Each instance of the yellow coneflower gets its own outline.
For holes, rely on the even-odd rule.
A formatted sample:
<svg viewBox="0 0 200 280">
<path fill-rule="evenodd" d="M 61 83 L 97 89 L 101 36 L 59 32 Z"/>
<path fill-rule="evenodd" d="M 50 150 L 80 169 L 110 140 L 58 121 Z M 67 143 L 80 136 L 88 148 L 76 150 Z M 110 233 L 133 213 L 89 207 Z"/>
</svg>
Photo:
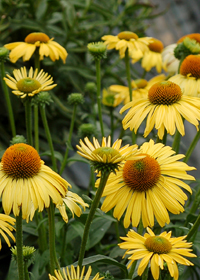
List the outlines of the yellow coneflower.
<svg viewBox="0 0 200 280">
<path fill-rule="evenodd" d="M 120 114 L 121 113 L 130 108 L 130 109 L 122 121 L 124 129 L 130 128 L 132 130 L 136 133 L 142 122 L 147 116 L 146 127 L 144 133 L 144 137 L 147 137 L 152 130 L 154 126 L 158 131 L 158 138 L 163 139 L 165 129 L 170 135 L 174 135 L 177 129 L 183 137 L 185 133 L 184 126 L 182 117 L 192 124 L 196 126 L 197 130 L 199 125 L 200 115 L 200 98 L 183 95 L 180 86 L 171 81 L 163 81 L 155 84 L 149 89 L 147 98 L 138 99 L 128 103 L 120 110 Z"/>
<path fill-rule="evenodd" d="M 52 61 L 58 60 L 60 56 L 63 61 L 64 64 L 68 55 L 66 50 L 59 44 L 57 42 L 53 41 L 53 38 L 50 39 L 49 36 L 44 33 L 38 32 L 34 32 L 30 34 L 25 38 L 25 42 L 17 42 L 6 44 L 7 45 L 3 46 L 12 51 L 10 53 L 10 58 L 11 62 L 15 63 L 18 59 L 22 57 L 24 62 L 25 61 L 29 60 L 38 48 L 39 52 L 40 60 L 43 60 L 44 56 L 49 56 Z"/>
<path fill-rule="evenodd" d="M 9 215 L 12 209 L 14 215 L 18 216 L 21 208 L 22 214 L 22 218 L 28 220 L 33 218 L 35 210 L 42 211 L 44 207 L 48 208 L 50 204 L 50 199 L 52 199 L 53 203 L 57 205 L 59 204 L 63 205 L 63 200 L 68 190 L 69 183 L 50 168 L 44 164 L 36 150 L 32 146 L 22 143 L 11 145 L 5 152 L 0 163 L 0 197 L 2 197 L 2 206 L 5 213 Z"/>
<path fill-rule="evenodd" d="M 105 197 L 101 209 L 106 212 L 114 208 L 113 214 L 119 221 L 125 212 L 124 227 L 128 228 L 131 222 L 133 227 L 137 227 L 141 218 L 144 226 L 145 227 L 154 225 L 154 216 L 162 228 L 165 224 L 170 222 L 168 211 L 174 214 L 178 214 L 184 211 L 183 205 L 187 199 L 187 195 L 182 191 L 180 187 L 184 188 L 191 193 L 191 189 L 186 183 L 182 182 L 179 178 L 183 180 L 196 180 L 193 176 L 187 174 L 186 171 L 192 170 L 196 169 L 180 161 L 185 155 L 176 155 L 172 148 L 159 143 L 155 144 L 153 140 L 148 141 L 143 144 L 139 150 L 139 155 L 143 155 L 143 158 L 132 160 L 125 160 L 120 166 L 116 174 L 110 174 L 103 192 L 102 197 Z M 99 178 L 96 183 L 96 187 L 99 187 Z"/>
<path fill-rule="evenodd" d="M 102 38 L 107 46 L 108 49 L 114 49 L 119 50 L 120 58 L 124 58 L 126 50 L 128 49 L 129 56 L 136 61 L 143 57 L 143 55 L 147 50 L 148 52 L 148 45 L 151 41 L 151 37 L 143 37 L 139 38 L 137 34 L 133 32 L 128 31 L 124 31 L 119 33 L 119 34 L 115 36 L 111 35 L 104 35 Z"/>
<path fill-rule="evenodd" d="M 21 69 L 15 69 L 13 72 L 14 78 L 7 74 L 7 78 L 5 77 L 4 76 L 5 83 L 6 81 L 7 86 L 11 88 L 13 93 L 21 98 L 25 98 L 27 96 L 33 96 L 38 93 L 42 91 L 48 91 L 52 89 L 58 85 L 54 84 L 52 86 L 53 80 L 53 78 L 42 70 L 38 73 L 38 69 L 36 69 L 33 73 L 33 69 L 32 66 L 27 74 L 27 72 L 26 67 L 21 67 Z"/>
<path fill-rule="evenodd" d="M 162 54 L 161 54 L 164 47 L 162 42 L 161 41 L 154 38 L 152 38 L 153 42 L 149 43 L 148 47 L 149 49 L 149 51 L 145 52 L 143 57 L 142 60 L 141 66 L 147 71 L 149 71 L 154 67 L 156 67 L 157 72 L 160 73 L 162 70 Z"/>
<path fill-rule="evenodd" d="M 121 237 L 125 242 L 118 244 L 121 249 L 127 249 L 126 254 L 130 255 L 128 267 L 130 267 L 134 261 L 142 259 L 139 265 L 137 272 L 140 277 L 149 263 L 150 263 L 151 272 L 154 280 L 159 280 L 160 269 L 164 270 L 164 265 L 166 262 L 171 277 L 174 277 L 174 280 L 178 280 L 179 274 L 177 263 L 188 266 L 193 266 L 193 263 L 192 263 L 184 257 L 197 257 L 195 254 L 191 253 L 192 249 L 191 250 L 192 243 L 185 240 L 186 236 L 177 237 L 171 238 L 171 232 L 164 231 L 159 235 L 155 235 L 151 229 L 147 227 L 147 233 L 142 236 L 132 230 L 128 231 L 127 237 Z"/>
</svg>

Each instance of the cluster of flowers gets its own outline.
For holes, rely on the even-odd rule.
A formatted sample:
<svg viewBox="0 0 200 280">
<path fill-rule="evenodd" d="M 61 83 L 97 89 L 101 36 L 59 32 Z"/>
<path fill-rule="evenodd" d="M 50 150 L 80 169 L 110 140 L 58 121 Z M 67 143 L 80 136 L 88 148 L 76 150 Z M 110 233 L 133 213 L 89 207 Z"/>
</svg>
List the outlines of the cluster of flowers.
<svg viewBox="0 0 200 280">
<path fill-rule="evenodd" d="M 114 209 L 113 214 L 119 221 L 123 215 L 124 228 L 137 227 L 141 222 L 148 232 L 142 236 L 132 229 L 128 232 L 127 237 L 121 237 L 125 242 L 120 243 L 119 247 L 127 250 L 125 254 L 130 254 L 128 268 L 137 260 L 142 259 L 138 267 L 138 275 L 142 275 L 150 262 L 151 271 L 154 279 L 159 279 L 160 269 L 163 269 L 166 262 L 170 275 L 176 280 L 180 277 L 177 264 L 194 265 L 184 257 L 197 257 L 191 251 L 192 244 L 185 240 L 186 236 L 177 237 L 171 237 L 171 232 L 164 231 L 158 236 L 149 228 L 154 226 L 155 218 L 161 227 L 170 222 L 169 213 L 178 214 L 184 211 L 184 206 L 187 196 L 181 188 L 191 193 L 191 187 L 182 180 L 196 180 L 186 172 L 196 169 L 179 160 L 184 158 L 183 154 L 178 154 L 169 146 L 151 140 L 142 144 L 138 149 L 137 144 L 122 146 L 122 140 L 116 140 L 112 145 L 110 137 L 103 137 L 101 145 L 95 137 L 92 144 L 87 137 L 77 145 L 78 153 L 89 160 L 99 177 L 95 183 L 97 189 L 100 184 L 100 179 L 105 170 L 109 172 L 109 176 L 102 194 L 105 198 L 101 207 L 104 212 Z M 200 34 L 192 34 L 183 38 L 173 46 L 173 53 L 168 54 L 168 48 L 164 49 L 162 42 L 156 39 L 147 37 L 139 38 L 135 33 L 126 31 L 120 33 L 116 36 L 107 35 L 102 37 L 108 49 L 114 49 L 119 50 L 120 58 L 124 58 L 128 54 L 134 64 L 141 59 L 141 66 L 148 72 L 155 66 L 159 74 L 163 69 L 171 74 L 167 79 L 164 74 L 147 81 L 143 79 L 132 81 L 132 87 L 131 96 L 129 87 L 118 85 L 113 85 L 107 90 L 103 90 L 103 104 L 115 107 L 124 102 L 120 114 L 129 109 L 122 122 L 124 130 L 129 128 L 136 133 L 141 124 L 147 116 L 144 138 L 148 136 L 154 127 L 157 131 L 159 140 L 163 139 L 165 132 L 173 136 L 177 129 L 182 136 L 185 132 L 183 118 L 190 122 L 198 128 L 200 117 L 199 81 L 200 45 Z M 8 216 L 12 210 L 14 215 L 18 216 L 21 210 L 23 219 L 32 219 L 36 210 L 43 211 L 44 207 L 49 208 L 51 198 L 67 222 L 67 216 L 64 204 L 74 213 L 80 217 L 81 211 L 78 202 L 84 209 L 87 205 L 79 196 L 67 190 L 70 184 L 59 175 L 44 164 L 36 150 L 30 145 L 19 143 L 9 147 L 3 155 L 0 165 L 0 194 L 2 198 L 2 205 L 6 215 L 1 214 L 0 232 L 10 247 L 8 239 L 3 232 L 3 230 L 15 241 L 12 233 L 14 220 Z M 68 52 L 44 33 L 32 33 L 27 36 L 24 42 L 12 43 L 4 46 L 10 51 L 10 60 L 14 63 L 22 56 L 24 61 L 29 60 L 35 51 L 39 50 L 40 61 L 44 56 L 48 56 L 54 61 L 61 57 L 64 63 Z M 13 70 L 14 78 L 8 75 L 4 79 L 14 94 L 22 98 L 31 97 L 42 91 L 48 91 L 56 86 L 50 76 L 41 71 L 30 69 L 28 73 L 25 67 L 20 70 Z M 49 275 L 50 279 L 83 279 L 84 268 L 80 274 L 79 266 L 75 272 L 73 265 L 70 272 L 64 270 L 62 275 L 60 271 L 55 271 L 55 276 Z M 84 279 L 89 279 L 91 272 L 90 268 Z M 93 279 L 100 279 L 98 273 Z M 107 98 L 110 94 L 114 99 Z M 105 101 L 112 100 L 112 104 Z"/>
</svg>

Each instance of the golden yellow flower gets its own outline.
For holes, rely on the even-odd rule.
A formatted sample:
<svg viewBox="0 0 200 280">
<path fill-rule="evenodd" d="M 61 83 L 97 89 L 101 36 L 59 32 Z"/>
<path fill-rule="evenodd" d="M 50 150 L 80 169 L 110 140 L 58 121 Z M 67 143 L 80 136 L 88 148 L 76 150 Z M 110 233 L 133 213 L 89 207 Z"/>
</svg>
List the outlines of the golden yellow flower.
<svg viewBox="0 0 200 280">
<path fill-rule="evenodd" d="M 140 277 L 149 263 L 150 263 L 151 272 L 154 280 L 159 280 L 160 269 L 164 270 L 164 265 L 166 262 L 171 277 L 174 277 L 174 280 L 178 280 L 179 274 L 177 263 L 188 266 L 193 266 L 193 263 L 192 263 L 184 257 L 197 257 L 195 254 L 191 253 L 192 249 L 190 249 L 192 243 L 185 240 L 186 236 L 176 237 L 171 237 L 171 232 L 164 231 L 159 235 L 155 235 L 151 229 L 147 227 L 147 233 L 142 236 L 132 230 L 128 231 L 127 237 L 121 237 L 125 242 L 118 244 L 121 249 L 127 249 L 126 254 L 130 255 L 129 260 L 131 260 L 127 267 L 130 267 L 134 261 L 141 259 L 137 272 Z"/>
<path fill-rule="evenodd" d="M 79 267 L 79 265 L 76 269 L 72 264 L 70 271 L 67 266 L 65 270 L 63 267 L 62 273 L 63 271 L 63 276 L 62 275 L 60 271 L 56 271 L 55 269 L 55 277 L 49 274 L 49 279 L 52 280 L 90 280 L 88 279 L 95 280 L 101 280 L 105 278 L 103 277 L 99 277 L 99 273 L 98 273 L 92 278 L 91 274 L 92 272 L 91 266 L 90 265 L 85 275 L 84 277 L 85 267 L 84 265 L 81 271 Z M 64 279 L 63 277 L 64 276 Z"/>
<path fill-rule="evenodd" d="M 81 205 L 85 212 L 85 207 L 89 207 L 89 205 L 83 201 L 83 199 L 77 194 L 70 191 L 68 191 L 66 195 L 63 199 L 63 204 L 59 204 L 55 206 L 59 209 L 61 215 L 62 215 L 63 220 L 67 223 L 68 221 L 68 216 L 67 214 L 65 204 L 71 212 L 74 219 L 74 214 L 79 217 L 82 213 L 82 209 L 77 204 L 77 203 Z"/>
<path fill-rule="evenodd" d="M 110 87 L 106 89 L 104 87 L 103 91 L 102 102 L 105 106 L 112 107 L 117 107 L 123 100 L 123 96 L 119 94 L 118 94 L 110 89 Z"/>
<path fill-rule="evenodd" d="M 63 204 L 63 197 L 65 197 L 70 184 L 50 168 L 44 164 L 36 150 L 31 145 L 20 143 L 11 146 L 5 151 L 0 164 L 0 197 L 2 197 L 2 206 L 5 213 L 9 215 L 12 209 L 14 215 L 18 216 L 21 208 L 22 214 L 22 218 L 28 220 L 33 218 L 34 212 L 35 210 L 42 211 L 44 207 L 48 208 L 50 204 L 50 200 L 51 198 L 54 204 Z"/>
<path fill-rule="evenodd" d="M 0 214 L 0 235 L 2 236 L 9 247 L 11 246 L 9 239 L 7 236 L 8 235 L 15 243 L 15 238 L 13 234 L 12 233 L 13 229 L 14 231 L 15 229 L 12 225 L 16 224 L 15 223 L 15 219 L 9 216 L 4 214 Z M 0 251 L 2 247 L 1 239 L 0 240 Z"/>
<path fill-rule="evenodd" d="M 162 58 L 162 67 L 164 70 L 165 71 L 169 73 L 169 75 L 173 75 L 177 73 L 178 71 L 179 64 L 179 60 L 174 56 L 174 50 L 177 46 L 177 44 L 171 44 L 169 45 L 163 49 L 162 54 L 161 52 Z"/>
<path fill-rule="evenodd" d="M 126 50 L 128 49 L 129 56 L 136 61 L 137 61 L 144 56 L 143 55 L 147 50 L 148 52 L 148 45 L 151 41 L 151 37 L 143 37 L 139 38 L 137 34 L 129 31 L 122 31 L 124 32 L 120 32 L 117 36 L 110 35 L 106 35 L 102 37 L 102 40 L 104 40 L 106 45 L 107 45 L 107 49 L 114 49 L 119 50 L 120 58 L 124 58 Z"/>
<path fill-rule="evenodd" d="M 144 79 L 140 79 L 132 80 L 131 84 L 132 88 L 132 100 L 139 98 L 147 97 L 149 88 L 154 84 L 158 82 L 162 81 L 166 79 L 166 76 L 163 74 L 161 74 L 154 77 L 148 81 Z M 120 95 L 121 99 L 124 99 L 124 104 L 126 104 L 131 101 L 130 100 L 129 89 L 127 86 L 117 85 L 112 85 L 109 87 L 112 92 L 113 92 Z"/>
<path fill-rule="evenodd" d="M 180 87 L 176 84 L 171 81 L 163 81 L 155 84 L 149 89 L 147 98 L 138 99 L 128 103 L 120 110 L 120 114 L 121 113 L 130 108 L 130 109 L 122 121 L 124 129 L 130 128 L 130 130 L 134 130 L 136 134 L 137 131 L 144 119 L 147 117 L 146 123 L 146 127 L 144 133 L 144 137 L 147 137 L 152 130 L 154 126 L 158 131 L 158 137 L 163 140 L 165 129 L 170 135 L 174 135 L 176 128 L 182 136 L 185 134 L 185 131 L 182 117 L 194 125 L 195 125 L 197 130 L 199 124 L 198 120 L 200 120 L 200 99 L 196 97 L 187 96 L 183 95 Z"/>
<path fill-rule="evenodd" d="M 11 62 L 15 63 L 18 59 L 22 57 L 24 62 L 25 61 L 30 60 L 30 59 L 36 50 L 38 49 L 39 51 L 40 60 L 44 60 L 44 56 L 48 57 L 49 56 L 52 61 L 58 60 L 60 57 L 63 61 L 64 64 L 65 62 L 68 54 L 66 50 L 59 44 L 57 42 L 53 41 L 54 37 L 50 39 L 45 33 L 37 32 L 33 32 L 35 33 L 31 33 L 25 38 L 25 42 L 17 42 L 6 44 L 7 45 L 3 46 L 12 51 L 10 53 L 10 58 Z"/>
<path fill-rule="evenodd" d="M 162 70 L 162 54 L 161 54 L 164 47 L 162 42 L 161 41 L 154 38 L 151 39 L 154 41 L 148 44 L 149 51 L 146 51 L 143 56 L 141 65 L 146 71 L 150 71 L 153 67 L 156 67 L 157 72 L 160 73 Z"/>
<path fill-rule="evenodd" d="M 180 74 L 177 74 L 171 77 L 169 80 L 179 85 L 182 90 L 183 94 L 189 96 L 200 97 L 200 55 L 188 55 L 183 61 L 180 68 Z"/>
<path fill-rule="evenodd" d="M 110 135 L 106 141 L 106 137 L 102 137 L 102 144 L 100 145 L 97 139 L 93 137 L 93 145 L 86 136 L 84 139 L 85 143 L 81 140 L 80 141 L 80 146 L 77 145 L 77 149 L 78 149 L 77 153 L 79 154 L 90 161 L 96 171 L 101 171 L 105 169 L 109 169 L 114 172 L 118 168 L 122 161 L 123 161 L 129 158 L 133 159 L 138 158 L 138 154 L 137 145 L 133 145 L 131 146 L 127 145 L 122 147 L 121 148 L 122 140 L 117 139 L 111 147 L 111 140 Z"/>
<path fill-rule="evenodd" d="M 13 72 L 14 78 L 7 74 L 7 78 L 5 77 L 4 76 L 5 83 L 6 81 L 7 86 L 13 89 L 13 94 L 14 94 L 21 97 L 19 98 L 24 98 L 27 96 L 33 96 L 38 93 L 42 91 L 48 91 L 52 89 L 57 85 L 55 84 L 52 85 L 53 81 L 52 77 L 46 73 L 42 70 L 38 73 L 38 69 L 36 69 L 33 73 L 33 68 L 31 67 L 28 74 L 27 73 L 26 67 L 21 67 L 21 69 L 15 69 Z"/>
<path fill-rule="evenodd" d="M 113 208 L 114 208 L 113 214 L 119 221 L 125 212 L 124 221 L 124 227 L 128 228 L 131 222 L 133 227 L 137 227 L 141 218 L 144 226 L 145 227 L 154 225 L 154 215 L 161 227 L 170 222 L 168 211 L 174 214 L 178 214 L 184 211 L 183 206 L 187 197 L 180 187 L 184 188 L 191 193 L 191 188 L 185 183 L 178 179 L 185 180 L 195 180 L 193 176 L 187 174 L 186 171 L 193 170 L 196 168 L 190 167 L 185 163 L 178 161 L 185 156 L 180 154 L 176 155 L 172 148 L 159 143 L 155 144 L 153 140 L 148 141 L 143 144 L 139 150 L 139 155 L 143 155 L 143 158 L 132 160 L 127 160 L 123 162 L 116 173 L 109 176 L 104 191 L 102 195 L 105 199 L 101 207 L 102 211 L 107 212 Z M 96 187 L 98 187 L 100 178 L 96 183 Z"/>
</svg>

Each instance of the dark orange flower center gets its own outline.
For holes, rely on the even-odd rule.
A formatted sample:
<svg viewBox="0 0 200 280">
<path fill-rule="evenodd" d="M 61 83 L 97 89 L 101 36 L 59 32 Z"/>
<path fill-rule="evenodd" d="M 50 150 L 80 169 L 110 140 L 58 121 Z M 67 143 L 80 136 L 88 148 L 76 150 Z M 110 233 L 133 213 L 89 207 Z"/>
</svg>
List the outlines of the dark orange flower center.
<svg viewBox="0 0 200 280">
<path fill-rule="evenodd" d="M 26 93 L 31 93 L 36 90 L 40 88 L 41 86 L 41 84 L 35 79 L 27 77 L 28 78 L 24 78 L 20 80 L 16 83 L 16 85 L 19 91 Z"/>
<path fill-rule="evenodd" d="M 133 81 L 133 86 L 135 82 L 136 86 L 137 84 L 137 88 L 145 88 L 146 87 L 148 83 L 147 80 L 143 79 L 137 79 Z"/>
<path fill-rule="evenodd" d="M 50 39 L 45 33 L 37 32 L 33 32 L 35 33 L 31 33 L 25 38 L 25 42 L 27 43 L 34 44 L 34 43 L 39 41 L 39 42 L 43 43 L 47 43 Z"/>
<path fill-rule="evenodd" d="M 115 157 L 121 157 L 121 154 L 115 149 L 111 147 L 101 147 L 96 149 L 91 153 L 99 155 L 103 160 L 103 158 L 110 159 Z"/>
<path fill-rule="evenodd" d="M 151 51 L 161 53 L 164 47 L 163 43 L 159 40 L 155 39 L 153 39 L 153 42 L 148 45 L 148 46 Z"/>
<path fill-rule="evenodd" d="M 178 45 L 179 43 L 183 42 L 183 40 L 187 37 L 191 39 L 193 39 L 197 41 L 199 44 L 200 42 L 200 33 L 193 33 L 186 35 L 180 38 L 177 42 Z"/>
<path fill-rule="evenodd" d="M 181 99 L 182 93 L 181 88 L 176 84 L 170 81 L 163 81 L 161 82 L 156 83 L 149 89 L 148 94 L 149 101 L 153 104 L 164 105 L 170 105 L 177 102 Z"/>
<path fill-rule="evenodd" d="M 129 160 L 124 164 L 123 171 L 123 178 L 126 185 L 132 189 L 139 192 L 143 192 L 153 188 L 159 179 L 161 171 L 160 170 L 160 166 L 158 162 L 147 154 L 143 154 L 146 156 L 144 158 L 137 160 Z"/>
<path fill-rule="evenodd" d="M 172 247 L 172 246 L 168 239 L 165 238 L 161 236 L 152 236 L 147 238 L 144 244 L 147 249 L 151 252 L 153 252 L 159 254 L 165 254 L 169 253 Z"/>
<path fill-rule="evenodd" d="M 191 74 L 191 76 L 196 78 L 199 79 L 200 77 L 200 56 L 198 55 L 188 55 L 183 61 L 180 68 L 180 74 L 187 76 L 189 74 Z"/>
<path fill-rule="evenodd" d="M 132 32 L 128 31 L 124 31 L 122 32 L 121 32 L 117 35 L 119 39 L 123 40 L 122 39 L 129 41 L 131 39 L 138 39 L 138 35 Z"/>
<path fill-rule="evenodd" d="M 12 177 L 16 179 L 25 178 L 29 178 L 35 176 L 39 172 L 41 165 L 41 160 L 39 155 L 37 151 L 31 146 L 23 143 L 19 143 L 11 146 L 6 150 L 2 158 L 2 162 L 3 170 L 7 175 Z"/>
</svg>

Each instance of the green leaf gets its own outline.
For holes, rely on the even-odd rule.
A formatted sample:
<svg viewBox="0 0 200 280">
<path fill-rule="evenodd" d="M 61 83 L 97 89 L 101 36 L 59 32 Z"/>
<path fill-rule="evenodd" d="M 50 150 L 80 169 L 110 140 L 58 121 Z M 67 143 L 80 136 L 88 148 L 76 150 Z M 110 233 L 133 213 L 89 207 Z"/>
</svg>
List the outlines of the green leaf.
<svg viewBox="0 0 200 280">
<path fill-rule="evenodd" d="M 114 265 L 120 268 L 124 273 L 124 277 L 127 278 L 128 276 L 128 271 L 125 265 L 120 263 L 114 259 L 111 258 L 106 256 L 100 255 L 96 255 L 91 257 L 85 258 L 83 260 L 83 266 L 92 264 L 93 263 L 100 262 L 108 264 Z M 77 266 L 78 264 L 78 262 L 76 262 L 72 265 Z"/>
<path fill-rule="evenodd" d="M 45 13 L 46 13 L 47 7 L 48 7 L 47 4 L 47 0 L 41 0 L 37 8 L 36 13 L 36 18 L 39 20 L 43 18 Z"/>
</svg>

